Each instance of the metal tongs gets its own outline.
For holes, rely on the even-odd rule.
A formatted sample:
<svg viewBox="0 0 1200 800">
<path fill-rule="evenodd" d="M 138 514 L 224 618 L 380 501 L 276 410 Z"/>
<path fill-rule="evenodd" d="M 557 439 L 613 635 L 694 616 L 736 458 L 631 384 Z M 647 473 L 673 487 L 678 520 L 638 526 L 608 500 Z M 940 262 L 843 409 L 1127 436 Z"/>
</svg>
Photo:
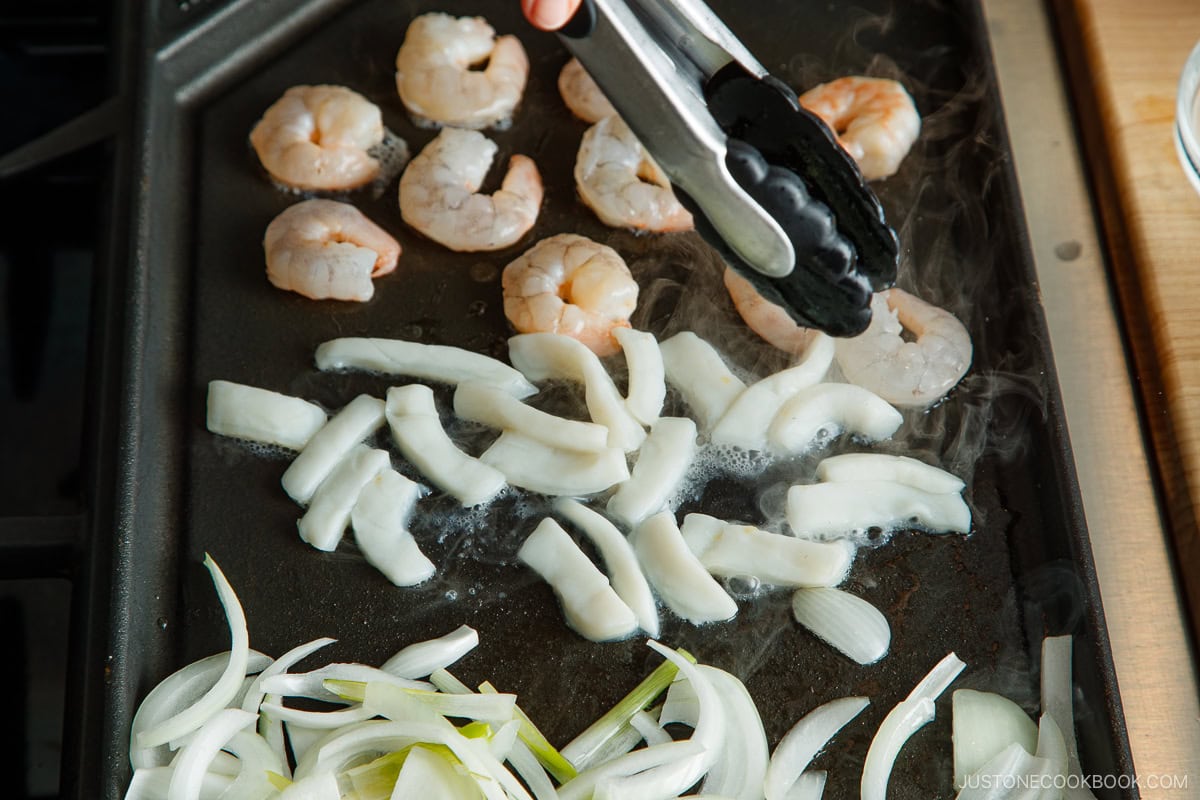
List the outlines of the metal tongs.
<svg viewBox="0 0 1200 800">
<path fill-rule="evenodd" d="M 894 283 L 899 249 L 896 235 L 885 221 L 881 205 L 854 163 L 821 120 L 800 107 L 793 91 L 772 76 L 701 0 L 587 0 L 558 35 L 610 99 L 614 107 L 673 182 L 682 202 L 693 212 L 700 233 L 767 299 L 784 307 L 798 324 L 842 337 L 858 334 L 870 323 L 870 295 Z"/>
</svg>

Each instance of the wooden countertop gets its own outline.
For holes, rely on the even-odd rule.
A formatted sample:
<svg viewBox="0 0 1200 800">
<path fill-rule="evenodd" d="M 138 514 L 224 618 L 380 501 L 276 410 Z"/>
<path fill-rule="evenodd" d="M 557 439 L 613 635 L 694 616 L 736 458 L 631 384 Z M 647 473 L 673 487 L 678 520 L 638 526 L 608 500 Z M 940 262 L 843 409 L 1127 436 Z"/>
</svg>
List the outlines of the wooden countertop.
<svg viewBox="0 0 1200 800">
<path fill-rule="evenodd" d="M 1067 60 L 1090 172 L 1097 191 L 1115 280 L 1136 366 L 1135 377 L 1140 386 L 1167 506 L 1165 510 L 1196 637 L 1200 620 L 1200 296 L 1200 199 L 1184 174 L 1173 143 L 1177 83 L 1187 56 L 1200 37 L 1200 1 L 1188 0 L 1055 0 L 1059 33 Z"/>
</svg>

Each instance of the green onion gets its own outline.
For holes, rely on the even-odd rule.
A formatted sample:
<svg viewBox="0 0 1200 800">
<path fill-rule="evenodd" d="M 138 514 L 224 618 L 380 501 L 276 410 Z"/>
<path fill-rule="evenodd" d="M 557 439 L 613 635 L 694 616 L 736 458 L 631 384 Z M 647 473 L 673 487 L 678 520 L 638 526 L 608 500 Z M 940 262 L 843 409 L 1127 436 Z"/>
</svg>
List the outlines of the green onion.
<svg viewBox="0 0 1200 800">
<path fill-rule="evenodd" d="M 577 773 L 576 767 L 551 744 L 519 706 L 514 706 L 514 717 L 520 724 L 518 736 L 529 748 L 543 767 L 561 784 L 573 779 Z M 497 688 L 486 681 L 478 687 L 481 694 L 498 694 Z"/>
</svg>

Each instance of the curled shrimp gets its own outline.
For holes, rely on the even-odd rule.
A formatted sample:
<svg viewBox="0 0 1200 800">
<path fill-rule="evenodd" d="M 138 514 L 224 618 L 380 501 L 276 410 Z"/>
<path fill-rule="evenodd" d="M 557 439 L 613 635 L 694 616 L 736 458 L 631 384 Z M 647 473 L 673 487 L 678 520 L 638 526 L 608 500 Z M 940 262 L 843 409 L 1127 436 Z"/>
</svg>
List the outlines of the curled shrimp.
<svg viewBox="0 0 1200 800">
<path fill-rule="evenodd" d="M 517 242 L 536 222 L 543 195 L 541 176 L 533 161 L 524 155 L 512 155 L 500 189 L 491 195 L 477 194 L 498 149 L 496 144 L 479 132 L 445 127 L 408 165 L 399 183 L 399 201 L 402 218 L 421 233 L 453 250 L 464 252 L 487 251 L 501 249 Z"/>
<path fill-rule="evenodd" d="M 835 357 L 847 381 L 870 390 L 895 405 L 913 407 L 928 407 L 944 396 L 959 382 L 970 366 L 973 350 L 969 334 L 961 322 L 948 312 L 898 288 L 893 288 L 873 295 L 872 304 L 872 319 L 866 331 L 857 337 L 836 340 Z M 906 332 L 917 338 L 910 342 L 902 335 Z"/>
<path fill-rule="evenodd" d="M 577 117 L 588 123 L 595 123 L 617 113 L 607 98 L 576 57 L 572 58 L 565 64 L 558 77 L 557 85 L 562 99 L 572 113 Z"/>
<path fill-rule="evenodd" d="M 920 118 L 912 98 L 902 85 L 895 80 L 850 76 L 819 85 L 800 95 L 799 101 L 802 106 L 822 119 L 836 135 L 839 142 L 855 161 L 867 180 L 889 177 L 894 174 L 918 137 L 920 129 Z"/>
<path fill-rule="evenodd" d="M 312 86 L 300 85 L 288 89 L 281 98 L 269 107 L 251 132 L 250 141 L 264 167 L 279 182 L 298 189 L 338 191 L 357 188 L 374 180 L 380 171 L 380 162 L 367 151 L 384 141 L 384 129 L 379 108 L 357 93 L 345 87 L 324 85 Z"/>
<path fill-rule="evenodd" d="M 350 204 L 325 199 L 312 199 L 289 206 L 267 226 L 264 241 L 268 279 L 277 288 L 294 291 L 312 299 L 369 300 L 373 294 L 372 279 L 395 270 L 401 249 L 397 241 Z"/>
<path fill-rule="evenodd" d="M 396 85 L 401 101 L 418 122 L 478 129 L 507 123 L 522 97 L 529 73 L 529 62 L 523 46 L 515 36 L 496 36 L 493 28 L 481 17 L 455 17 L 442 13 L 427 13 L 412 20 L 396 58 Z M 485 69 L 472 69 L 487 61 Z"/>
<path fill-rule="evenodd" d="M 599 356 L 611 355 L 621 349 L 612 331 L 629 325 L 629 318 L 636 306 L 639 287 L 623 259 L 611 248 L 576 234 L 560 234 L 542 240 L 504 268 L 502 282 L 505 314 L 516 330 L 522 333 L 548 332 L 567 335 L 580 341 Z"/>
<path fill-rule="evenodd" d="M 749 280 L 727 266 L 724 273 L 724 282 L 733 304 L 747 326 L 771 345 L 790 354 L 798 360 L 803 357 L 811 345 L 821 337 L 821 331 L 797 325 L 783 308 L 763 298 Z"/>
<path fill-rule="evenodd" d="M 692 216 L 679 202 L 673 193 L 669 180 L 619 116 L 609 116 L 596 123 L 584 134 L 577 157 L 574 173 L 580 198 L 609 226 L 657 232 L 689 230 L 693 227 Z"/>
</svg>

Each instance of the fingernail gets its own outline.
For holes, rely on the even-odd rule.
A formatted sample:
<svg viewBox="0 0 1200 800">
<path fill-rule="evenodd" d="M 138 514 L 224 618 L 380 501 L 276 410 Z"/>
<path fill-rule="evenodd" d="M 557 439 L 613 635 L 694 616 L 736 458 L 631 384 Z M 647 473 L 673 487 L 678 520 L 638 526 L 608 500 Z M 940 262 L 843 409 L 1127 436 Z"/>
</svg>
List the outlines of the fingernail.
<svg viewBox="0 0 1200 800">
<path fill-rule="evenodd" d="M 527 11 L 533 24 L 544 30 L 555 30 L 563 26 L 570 19 L 571 13 L 567 0 L 536 0 L 528 5 Z"/>
</svg>

